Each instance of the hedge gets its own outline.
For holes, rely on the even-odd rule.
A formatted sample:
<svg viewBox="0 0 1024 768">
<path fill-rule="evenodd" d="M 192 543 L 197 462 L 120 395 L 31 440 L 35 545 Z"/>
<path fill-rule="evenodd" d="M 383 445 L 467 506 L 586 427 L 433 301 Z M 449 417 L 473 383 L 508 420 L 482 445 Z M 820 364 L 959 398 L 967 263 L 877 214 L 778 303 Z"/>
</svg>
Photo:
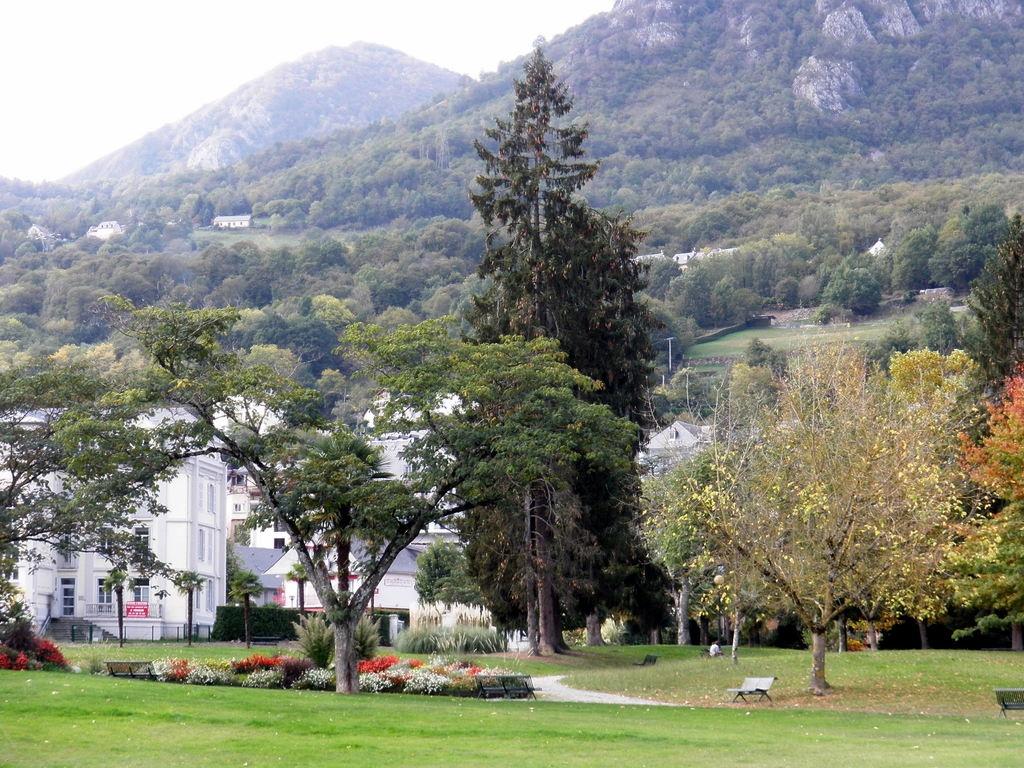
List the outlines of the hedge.
<svg viewBox="0 0 1024 768">
<path fill-rule="evenodd" d="M 290 640 L 296 639 L 293 623 L 298 623 L 300 614 L 297 609 L 283 608 L 274 604 L 253 607 L 251 611 L 251 636 L 281 637 Z M 240 606 L 220 606 L 217 610 L 216 620 L 212 632 L 212 639 L 218 641 L 245 641 L 244 608 Z"/>
</svg>

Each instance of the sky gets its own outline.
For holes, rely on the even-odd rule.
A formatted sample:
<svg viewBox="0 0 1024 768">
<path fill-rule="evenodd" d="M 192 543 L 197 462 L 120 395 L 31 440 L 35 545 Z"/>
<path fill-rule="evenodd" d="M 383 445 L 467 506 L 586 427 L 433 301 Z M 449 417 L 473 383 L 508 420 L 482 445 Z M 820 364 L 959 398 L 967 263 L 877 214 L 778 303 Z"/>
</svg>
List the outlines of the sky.
<svg viewBox="0 0 1024 768">
<path fill-rule="evenodd" d="M 6 0 L 3 4 L 4 42 L 0 49 L 0 72 L 4 72 L 3 110 L 0 114 L 0 176 L 34 181 L 55 180 L 227 94 L 279 64 L 332 45 L 343 46 L 359 40 L 385 45 L 420 59 L 474 77 L 526 53 L 539 36 L 550 39 L 594 14 L 610 11 L 615 0 L 516 0 L 512 3 L 475 0 L 292 0 L 280 3 L 227 0 L 176 0 L 172 3 L 117 0 Z"/>
</svg>

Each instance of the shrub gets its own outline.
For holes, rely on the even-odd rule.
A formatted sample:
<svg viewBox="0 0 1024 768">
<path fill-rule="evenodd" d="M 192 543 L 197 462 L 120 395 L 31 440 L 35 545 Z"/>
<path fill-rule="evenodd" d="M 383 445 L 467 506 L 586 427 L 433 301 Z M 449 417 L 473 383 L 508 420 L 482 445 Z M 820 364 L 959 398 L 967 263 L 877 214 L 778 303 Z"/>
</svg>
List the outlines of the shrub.
<svg viewBox="0 0 1024 768">
<path fill-rule="evenodd" d="M 333 629 L 320 614 L 314 614 L 304 618 L 294 626 L 298 639 L 299 647 L 304 656 L 312 662 L 317 668 L 328 669 L 334 654 L 334 636 Z"/>
<path fill-rule="evenodd" d="M 379 640 L 378 627 L 377 623 L 370 620 L 370 618 L 364 615 L 359 621 L 355 628 L 354 639 L 354 643 L 357 656 L 360 660 L 370 659 L 376 656 Z"/>
<path fill-rule="evenodd" d="M 252 636 L 261 636 L 280 637 L 291 640 L 296 639 L 294 623 L 298 622 L 300 615 L 297 609 L 283 608 L 275 604 L 262 605 L 251 608 Z M 214 640 L 220 641 L 245 640 L 244 611 L 242 606 L 220 606 L 217 610 L 216 620 L 211 634 Z"/>
<path fill-rule="evenodd" d="M 264 670 L 277 668 L 281 662 L 281 656 L 277 655 L 270 657 L 258 653 L 239 661 L 233 660 L 230 662 L 236 674 L 249 674 L 257 670 Z"/>
<path fill-rule="evenodd" d="M 290 688 L 298 681 L 305 672 L 314 668 L 313 663 L 305 658 L 286 657 L 282 659 L 280 666 L 282 677 L 281 683 L 283 688 Z"/>
<path fill-rule="evenodd" d="M 626 638 L 626 629 L 624 625 L 611 618 L 607 618 L 602 624 L 601 629 L 602 640 L 609 645 L 624 645 Z"/>
<path fill-rule="evenodd" d="M 242 684 L 243 687 L 269 689 L 282 687 L 282 673 L 280 669 L 260 669 L 251 673 L 248 677 Z"/>
<path fill-rule="evenodd" d="M 210 663 L 196 663 L 188 673 L 183 682 L 192 685 L 232 685 L 236 681 L 229 665 Z"/>
<path fill-rule="evenodd" d="M 386 656 L 379 656 L 375 658 L 366 660 L 360 660 L 357 667 L 358 673 L 380 673 L 399 663 L 399 658 L 391 654 Z M 422 665 L 421 661 L 417 666 Z"/>
<path fill-rule="evenodd" d="M 299 690 L 334 690 L 336 686 L 335 676 L 329 670 L 318 668 L 312 668 L 305 671 L 295 683 L 293 687 Z"/>
<path fill-rule="evenodd" d="M 507 646 L 505 636 L 489 628 L 458 626 L 453 628 L 421 627 L 404 631 L 394 641 L 394 648 L 402 653 L 420 654 L 439 653 L 447 654 L 470 653 L 494 653 L 506 650 Z"/>
<path fill-rule="evenodd" d="M 414 694 L 435 695 L 442 693 L 449 682 L 449 678 L 427 667 L 422 667 L 415 669 L 405 684 L 405 692 Z"/>
</svg>

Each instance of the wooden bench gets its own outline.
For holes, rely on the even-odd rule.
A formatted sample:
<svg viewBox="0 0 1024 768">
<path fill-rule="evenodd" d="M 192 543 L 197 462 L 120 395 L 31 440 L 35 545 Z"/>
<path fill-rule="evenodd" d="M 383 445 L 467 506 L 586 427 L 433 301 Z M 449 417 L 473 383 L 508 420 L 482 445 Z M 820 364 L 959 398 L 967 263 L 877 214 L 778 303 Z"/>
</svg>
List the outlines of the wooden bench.
<svg viewBox="0 0 1024 768">
<path fill-rule="evenodd" d="M 994 690 L 997 702 L 1000 707 L 1000 715 L 1006 718 L 1006 710 L 1024 710 L 1024 688 L 996 688 Z"/>
<path fill-rule="evenodd" d="M 150 661 L 106 661 L 105 663 L 108 675 L 116 677 L 126 677 L 137 678 L 156 679 L 157 676 Z"/>
<path fill-rule="evenodd" d="M 765 698 L 772 702 L 768 692 L 774 681 L 778 678 L 772 677 L 762 677 L 758 678 L 745 678 L 740 688 L 729 688 L 728 692 L 734 693 L 733 703 L 739 698 L 748 703 L 747 696 L 757 694 L 758 696 L 758 702 Z"/>
<path fill-rule="evenodd" d="M 477 674 L 475 678 L 477 686 L 477 697 L 486 699 L 495 698 L 536 698 L 535 693 L 538 689 L 534 688 L 530 676 L 523 674 L 501 674 L 495 675 Z"/>
<path fill-rule="evenodd" d="M 653 666 L 661 656 L 651 654 L 647 654 L 644 659 L 640 662 L 634 662 L 633 664 L 636 666 Z"/>
<path fill-rule="evenodd" d="M 251 645 L 268 646 L 277 646 L 278 644 L 283 638 L 275 636 L 255 636 L 251 638 Z"/>
</svg>

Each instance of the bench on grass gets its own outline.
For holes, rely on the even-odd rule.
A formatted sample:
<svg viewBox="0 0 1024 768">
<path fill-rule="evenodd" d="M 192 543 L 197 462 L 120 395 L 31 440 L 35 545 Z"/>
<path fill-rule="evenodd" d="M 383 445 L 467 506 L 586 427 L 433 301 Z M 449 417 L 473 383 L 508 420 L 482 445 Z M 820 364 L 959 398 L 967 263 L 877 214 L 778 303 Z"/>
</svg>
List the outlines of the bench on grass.
<svg viewBox="0 0 1024 768">
<path fill-rule="evenodd" d="M 772 677 L 750 677 L 744 679 L 741 687 L 727 689 L 729 692 L 734 693 L 733 703 L 739 698 L 748 703 L 747 696 L 758 694 L 758 702 L 765 698 L 772 702 L 768 692 L 774 681 L 778 678 Z"/>
<path fill-rule="evenodd" d="M 996 688 L 994 690 L 997 702 L 1000 707 L 1000 715 L 1006 717 L 1006 710 L 1024 710 L 1024 688 Z"/>
<path fill-rule="evenodd" d="M 150 661 L 106 661 L 105 664 L 108 675 L 115 677 L 124 677 L 154 679 L 157 677 Z"/>
<path fill-rule="evenodd" d="M 536 698 L 535 693 L 538 689 L 534 688 L 530 676 L 523 674 L 477 674 L 475 678 L 477 687 L 477 697 L 486 699 L 495 698 Z"/>
<path fill-rule="evenodd" d="M 283 638 L 276 636 L 255 636 L 251 638 L 251 645 L 268 646 L 277 646 L 278 644 Z"/>
<path fill-rule="evenodd" d="M 633 664 L 636 666 L 653 666 L 657 661 L 660 657 L 657 655 L 647 654 L 644 659 L 640 662 L 634 662 Z"/>
</svg>

